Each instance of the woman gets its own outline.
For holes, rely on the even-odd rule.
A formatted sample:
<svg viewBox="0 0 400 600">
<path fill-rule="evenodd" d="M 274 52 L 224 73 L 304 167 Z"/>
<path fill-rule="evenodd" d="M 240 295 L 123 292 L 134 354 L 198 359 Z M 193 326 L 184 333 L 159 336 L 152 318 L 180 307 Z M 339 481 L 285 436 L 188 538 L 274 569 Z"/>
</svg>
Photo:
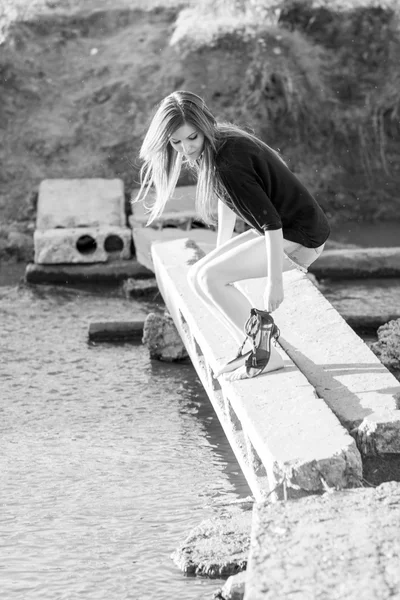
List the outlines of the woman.
<svg viewBox="0 0 400 600">
<path fill-rule="evenodd" d="M 194 289 L 213 311 L 227 326 L 239 344 L 243 337 L 243 327 L 252 346 L 243 354 L 243 343 L 236 358 L 225 365 L 215 376 L 225 373 L 228 380 L 248 378 L 284 367 L 283 359 L 270 342 L 280 334 L 270 314 L 279 307 L 284 298 L 282 272 L 296 268 L 305 271 L 319 256 L 329 235 L 329 225 L 321 208 L 276 152 L 255 136 L 232 124 L 217 122 L 202 98 L 188 91 L 176 91 L 164 98 L 153 117 L 140 151 L 140 157 L 143 161 L 141 176 L 142 185 L 137 200 L 144 199 L 150 187 L 155 187 L 156 199 L 150 210 L 149 224 L 161 214 L 177 183 L 183 160 L 197 172 L 197 186 L 196 209 L 206 224 L 213 224 L 217 215 L 218 228 L 216 248 L 195 264 L 190 271 L 190 280 Z M 240 280 L 267 277 L 263 310 L 251 308 L 248 299 L 233 285 Z M 250 226 L 250 230 L 232 238 L 237 215 Z"/>
</svg>

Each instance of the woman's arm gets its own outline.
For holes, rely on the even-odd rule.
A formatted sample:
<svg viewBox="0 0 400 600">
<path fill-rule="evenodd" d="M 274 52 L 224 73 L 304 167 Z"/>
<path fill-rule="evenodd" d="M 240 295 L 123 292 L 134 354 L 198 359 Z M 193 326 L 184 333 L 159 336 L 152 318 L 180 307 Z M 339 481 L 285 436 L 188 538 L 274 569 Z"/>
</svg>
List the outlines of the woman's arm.
<svg viewBox="0 0 400 600">
<path fill-rule="evenodd" d="M 264 299 L 265 309 L 270 312 L 276 310 L 280 305 L 284 298 L 282 273 L 283 267 L 283 234 L 281 228 L 276 230 L 265 230 L 265 235 L 267 258 L 268 280 L 267 286 L 264 295 Z"/>
<path fill-rule="evenodd" d="M 224 243 L 232 238 L 233 233 L 236 221 L 236 216 L 234 212 L 226 205 L 220 200 L 218 200 L 218 224 L 217 243 L 217 247 L 221 246 Z"/>
</svg>

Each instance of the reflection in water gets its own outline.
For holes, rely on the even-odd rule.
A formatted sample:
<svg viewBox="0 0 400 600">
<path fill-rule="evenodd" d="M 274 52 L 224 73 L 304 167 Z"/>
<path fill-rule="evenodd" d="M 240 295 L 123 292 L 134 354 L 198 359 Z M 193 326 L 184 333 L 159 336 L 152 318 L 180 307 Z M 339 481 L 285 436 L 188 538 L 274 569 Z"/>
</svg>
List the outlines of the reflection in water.
<svg viewBox="0 0 400 600">
<path fill-rule="evenodd" d="M 151 362 L 144 346 L 120 345 L 87 345 L 87 331 L 90 320 L 122 320 L 144 317 L 142 305 L 123 299 L 65 292 L 50 295 L 43 291 L 19 291 L 3 288 L 0 294 L 2 403 L 0 465 L 2 471 L 0 533 L 5 552 L 1 579 L 3 597 L 27 599 L 117 598 L 194 599 L 209 598 L 220 582 L 183 577 L 171 561 L 170 554 L 193 526 L 217 513 L 212 501 L 222 496 L 228 500 L 248 495 L 249 491 L 210 404 L 190 365 L 173 365 Z"/>
</svg>

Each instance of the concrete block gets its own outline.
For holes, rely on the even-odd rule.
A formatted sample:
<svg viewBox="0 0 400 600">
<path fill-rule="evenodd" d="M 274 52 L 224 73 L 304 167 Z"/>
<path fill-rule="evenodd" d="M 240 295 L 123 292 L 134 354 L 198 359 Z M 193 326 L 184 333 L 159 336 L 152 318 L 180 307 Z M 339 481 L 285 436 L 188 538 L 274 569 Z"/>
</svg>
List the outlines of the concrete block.
<svg viewBox="0 0 400 600">
<path fill-rule="evenodd" d="M 325 280 L 319 283 L 319 289 L 351 327 L 375 330 L 389 321 L 400 318 L 400 280 L 395 278 L 385 279 L 336 280 Z"/>
<path fill-rule="evenodd" d="M 200 378 L 205 388 L 255 497 L 259 499 L 269 495 L 278 497 L 322 491 L 325 484 L 339 488 L 358 484 L 362 476 L 361 458 L 353 439 L 345 430 L 323 400 L 316 395 L 313 387 L 284 352 L 282 352 L 286 369 L 250 380 L 229 382 L 222 377 L 218 380 L 213 377 L 213 371 L 236 353 L 236 344 L 226 328 L 192 291 L 187 280 L 188 268 L 204 254 L 192 240 L 176 240 L 168 243 L 154 244 L 152 248 L 153 259 L 158 286 Z"/>
<path fill-rule="evenodd" d="M 281 331 L 279 343 L 345 427 L 349 430 L 356 439 L 360 436 L 360 448 L 364 451 L 381 449 L 385 448 L 385 452 L 399 453 L 399 445 L 395 437 L 400 438 L 400 384 L 363 341 L 350 327 L 330 303 L 305 275 L 296 270 L 284 274 L 285 300 L 273 316 Z M 256 306 L 260 305 L 265 279 L 244 282 L 243 288 Z M 375 426 L 368 424 L 371 420 Z M 387 428 L 388 435 L 383 434 Z"/>
<path fill-rule="evenodd" d="M 157 220 L 152 223 L 152 228 L 158 228 L 169 221 L 175 222 L 176 224 L 180 223 L 184 228 L 187 224 L 190 228 L 191 221 L 197 217 L 197 212 L 195 208 L 196 185 L 190 186 L 181 186 L 176 188 L 172 197 L 168 202 L 162 215 Z M 132 214 L 130 218 L 131 227 L 138 226 L 143 226 L 147 223 L 149 216 L 145 206 L 151 206 L 154 202 L 155 197 L 154 192 L 150 191 L 145 202 L 133 202 L 132 207 Z"/>
<path fill-rule="evenodd" d="M 360 600 L 387 600 L 391 598 L 400 598 L 400 483 L 390 481 L 374 489 L 369 488 L 346 490 L 300 499 L 294 502 L 280 502 L 275 504 L 259 503 L 254 508 L 251 541 L 244 600 L 285 600 L 291 598 L 302 600 Z"/>
<path fill-rule="evenodd" d="M 41 264 L 74 263 L 84 263 L 107 262 L 111 257 L 121 259 L 129 259 L 131 255 L 131 232 L 129 228 L 108 225 L 96 228 L 55 229 L 41 230 L 36 230 L 34 234 L 35 262 Z"/>
<path fill-rule="evenodd" d="M 94 178 L 92 179 L 50 179 L 42 181 L 39 187 L 36 226 L 38 230 L 46 230 L 60 228 L 74 229 L 78 227 L 87 228 L 98 228 L 103 226 L 126 227 L 124 188 L 122 180 L 118 179 L 104 179 Z"/>
<path fill-rule="evenodd" d="M 154 274 L 135 260 L 128 260 L 114 259 L 107 263 L 100 263 L 44 265 L 34 263 L 30 263 L 26 266 L 25 273 L 25 278 L 28 283 L 39 284 L 67 284 L 71 285 L 78 284 L 117 285 L 125 280 L 129 278 L 145 279 L 146 278 L 153 278 Z"/>
<path fill-rule="evenodd" d="M 135 248 L 136 260 L 150 270 L 154 271 L 153 262 L 151 251 L 152 244 L 157 243 L 161 243 L 178 239 L 186 239 L 188 236 L 202 247 L 207 244 L 210 250 L 216 247 L 216 233 L 208 229 L 195 229 L 188 231 L 180 229 L 176 227 L 157 230 L 150 227 L 133 227 L 132 234 Z"/>
</svg>

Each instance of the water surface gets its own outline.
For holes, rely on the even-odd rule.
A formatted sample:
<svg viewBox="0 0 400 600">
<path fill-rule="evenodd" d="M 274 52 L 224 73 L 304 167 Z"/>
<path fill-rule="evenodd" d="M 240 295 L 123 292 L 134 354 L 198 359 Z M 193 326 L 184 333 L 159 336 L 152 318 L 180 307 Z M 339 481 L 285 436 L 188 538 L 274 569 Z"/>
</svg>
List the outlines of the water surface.
<svg viewBox="0 0 400 600">
<path fill-rule="evenodd" d="M 218 514 L 217 499 L 233 500 L 250 493 L 211 406 L 191 365 L 171 365 L 150 360 L 146 348 L 141 345 L 88 344 L 87 332 L 90 321 L 143 318 L 148 310 L 142 305 L 118 297 L 103 297 L 63 290 L 55 292 L 39 286 L 36 290 L 0 288 L 0 380 L 1 384 L 0 465 L 2 476 L 0 526 L 1 561 L 0 574 L 2 597 L 12 600 L 46 600 L 153 598 L 159 600 L 175 598 L 196 599 L 210 598 L 222 582 L 184 577 L 171 561 L 170 553 L 201 520 Z"/>
</svg>

